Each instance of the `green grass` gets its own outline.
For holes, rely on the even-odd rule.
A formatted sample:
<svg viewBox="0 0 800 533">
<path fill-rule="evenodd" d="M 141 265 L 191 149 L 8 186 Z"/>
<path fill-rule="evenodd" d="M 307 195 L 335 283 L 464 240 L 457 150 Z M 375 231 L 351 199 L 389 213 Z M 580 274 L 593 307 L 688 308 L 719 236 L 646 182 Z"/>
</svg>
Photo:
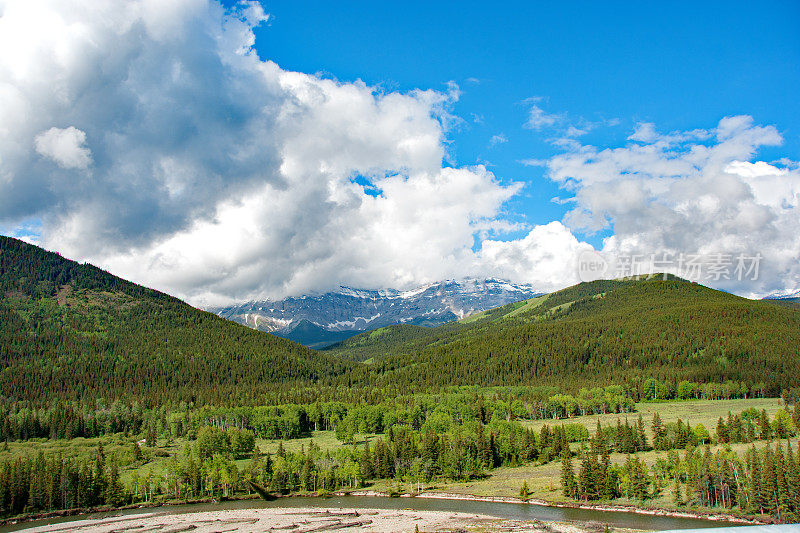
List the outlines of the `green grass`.
<svg viewBox="0 0 800 533">
<path fill-rule="evenodd" d="M 544 295 L 537 297 L 533 298 L 524 301 L 524 305 L 521 306 L 505 316 L 512 317 L 521 314 L 541 305 L 548 299 L 548 295 Z"/>
<path fill-rule="evenodd" d="M 301 447 L 307 450 L 312 441 L 324 451 L 335 449 L 344 445 L 341 441 L 336 438 L 334 431 L 314 431 L 311 437 L 296 439 L 282 441 L 285 450 L 293 452 L 300 451 Z M 276 453 L 281 440 L 273 440 L 257 439 L 256 444 L 262 453 Z M 355 445 L 362 446 L 367 438 L 371 441 L 376 437 L 373 433 L 368 435 L 355 435 Z"/>
<path fill-rule="evenodd" d="M 653 415 L 657 412 L 664 423 L 675 422 L 679 419 L 685 422 L 689 421 L 694 427 L 701 422 L 712 436 L 719 417 L 726 418 L 729 412 L 737 414 L 751 407 L 760 410 L 765 409 L 771 420 L 777 410 L 785 405 L 780 398 L 758 398 L 752 399 L 717 400 L 670 401 L 662 402 L 641 402 L 636 405 L 636 413 L 591 415 L 561 420 L 547 420 L 521 421 L 524 426 L 539 431 L 543 425 L 547 424 L 551 426 L 563 423 L 583 423 L 592 435 L 596 429 L 597 419 L 604 426 L 615 424 L 617 419 L 624 421 L 626 417 L 630 423 L 634 423 L 641 413 L 649 436 L 651 437 L 651 426 Z"/>
</svg>

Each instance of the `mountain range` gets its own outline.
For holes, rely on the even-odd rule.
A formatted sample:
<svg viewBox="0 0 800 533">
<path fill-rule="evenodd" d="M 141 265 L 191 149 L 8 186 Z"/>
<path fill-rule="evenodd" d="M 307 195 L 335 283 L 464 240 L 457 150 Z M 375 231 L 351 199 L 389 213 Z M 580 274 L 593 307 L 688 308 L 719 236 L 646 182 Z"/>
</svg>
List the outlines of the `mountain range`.
<svg viewBox="0 0 800 533">
<path fill-rule="evenodd" d="M 314 348 L 322 348 L 369 330 L 397 324 L 432 327 L 468 317 L 492 308 L 541 295 L 532 285 L 514 284 L 503 280 L 466 278 L 461 280 L 450 280 L 428 284 L 406 291 L 391 289 L 372 290 L 343 287 L 323 294 L 292 297 L 280 300 L 252 301 L 232 306 L 208 310 L 221 317 Z"/>
</svg>

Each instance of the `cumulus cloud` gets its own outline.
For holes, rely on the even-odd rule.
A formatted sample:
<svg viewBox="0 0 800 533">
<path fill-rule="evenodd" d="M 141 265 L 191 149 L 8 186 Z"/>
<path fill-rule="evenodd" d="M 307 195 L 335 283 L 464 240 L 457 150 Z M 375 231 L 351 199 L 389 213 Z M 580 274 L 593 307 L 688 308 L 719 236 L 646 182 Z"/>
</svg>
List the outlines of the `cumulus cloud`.
<svg viewBox="0 0 800 533">
<path fill-rule="evenodd" d="M 592 246 L 579 240 L 561 222 L 555 221 L 548 224 L 536 226 L 523 238 L 509 241 L 485 240 L 478 257 L 483 264 L 490 265 L 494 268 L 496 275 L 507 279 L 518 280 L 524 279 L 545 291 L 556 290 L 581 281 L 578 277 L 577 259 L 582 252 L 594 250 Z"/>
<path fill-rule="evenodd" d="M 718 254 L 750 257 L 762 253 L 763 259 L 759 280 L 713 279 L 712 285 L 745 294 L 758 295 L 800 287 L 800 210 L 800 175 L 795 164 L 780 168 L 762 161 L 753 161 L 760 147 L 780 145 L 782 137 L 775 127 L 756 125 L 750 116 L 724 117 L 715 128 L 659 134 L 653 125 L 641 123 L 629 139 L 635 142 L 616 148 L 599 149 L 589 145 L 581 145 L 551 159 L 547 167 L 549 177 L 574 194 L 574 206 L 563 219 L 570 230 L 587 233 L 613 229 L 613 235 L 604 241 L 603 251 L 613 257 L 630 256 L 648 257 L 652 254 L 690 254 L 711 257 Z"/>
<path fill-rule="evenodd" d="M 648 250 L 756 250 L 768 257 L 767 280 L 752 290 L 765 291 L 798 280 L 798 172 L 796 163 L 753 161 L 759 147 L 782 141 L 776 128 L 756 126 L 749 117 L 728 117 L 712 129 L 662 134 L 640 127 L 625 147 L 603 150 L 575 141 L 590 125 L 571 130 L 562 154 L 548 160 L 528 160 L 526 164 L 546 166 L 549 176 L 567 190 L 572 208 L 564 221 L 530 227 L 519 224 L 505 207 L 523 186 L 497 177 L 483 166 L 457 167 L 447 164 L 448 128 L 458 121 L 448 111 L 460 93 L 455 85 L 444 91 L 387 92 L 359 81 L 346 83 L 284 69 L 255 55 L 253 28 L 269 18 L 257 3 L 238 3 L 231 11 L 210 0 L 134 0 L 121 4 L 112 0 L 0 0 L 0 226 L 5 233 L 38 238 L 43 246 L 102 266 L 117 274 L 204 305 L 325 290 L 340 284 L 404 288 L 428 281 L 465 276 L 500 276 L 552 290 L 577 281 L 576 257 L 591 248 L 572 233 L 614 229 L 603 250 L 616 253 Z M 543 128 L 562 120 L 532 103 L 528 127 Z M 528 231 L 517 240 L 505 240 L 508 231 Z"/>
<path fill-rule="evenodd" d="M 276 297 L 328 289 L 338 284 L 405 287 L 442 278 L 493 274 L 492 257 L 503 258 L 496 243 L 483 250 L 475 242 L 521 227 L 503 217 L 503 204 L 520 190 L 521 184 L 502 181 L 482 166 L 455 168 L 444 164 L 447 128 L 454 120 L 447 110 L 460 93 L 454 85 L 446 91 L 385 92 L 360 82 L 346 83 L 286 70 L 255 55 L 253 28 L 268 18 L 256 3 L 241 3 L 231 12 L 208 0 L 64 2 L 53 0 L 5 0 L 0 21 L 0 223 L 7 226 L 29 219 L 41 220 L 42 245 L 71 257 L 94 262 L 120 275 L 206 305 L 262 296 Z M 525 281 L 527 274 L 516 268 L 517 281 Z M 76 168 L 91 170 L 76 177 Z"/>
<path fill-rule="evenodd" d="M 67 169 L 86 169 L 92 163 L 91 152 L 85 145 L 86 141 L 86 133 L 71 126 L 64 129 L 54 127 L 36 136 L 34 140 L 35 148 L 37 153 L 52 160 L 61 167 Z"/>
</svg>

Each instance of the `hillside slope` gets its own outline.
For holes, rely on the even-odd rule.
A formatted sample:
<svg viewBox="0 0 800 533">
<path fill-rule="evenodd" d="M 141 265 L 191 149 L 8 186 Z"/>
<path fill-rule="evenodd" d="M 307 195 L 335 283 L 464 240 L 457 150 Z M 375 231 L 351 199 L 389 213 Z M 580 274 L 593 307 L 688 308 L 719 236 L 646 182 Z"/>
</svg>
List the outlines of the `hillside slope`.
<svg viewBox="0 0 800 533">
<path fill-rule="evenodd" d="M 268 389 L 297 382 L 310 383 L 344 372 L 351 363 L 315 352 L 297 344 L 238 325 L 192 307 L 173 297 L 126 281 L 88 264 L 82 265 L 13 238 L 0 236 L 0 395 L 14 400 L 85 399 L 95 397 L 136 397 L 153 404 L 169 400 L 196 400 L 223 403 L 248 400 Z"/>
<path fill-rule="evenodd" d="M 638 382 L 650 377 L 671 382 L 687 379 L 701 382 L 737 380 L 753 384 L 762 382 L 773 392 L 800 384 L 800 311 L 767 301 L 753 301 L 676 279 L 642 281 L 600 281 L 581 284 L 538 299 L 500 308 L 468 322 L 440 327 L 423 336 L 390 344 L 386 338 L 370 341 L 354 337 L 332 352 L 345 357 L 356 353 L 361 360 L 369 353 L 378 354 L 369 368 L 359 370 L 381 385 L 433 387 L 453 385 L 491 385 L 546 384 L 573 389 L 578 385 Z"/>
</svg>

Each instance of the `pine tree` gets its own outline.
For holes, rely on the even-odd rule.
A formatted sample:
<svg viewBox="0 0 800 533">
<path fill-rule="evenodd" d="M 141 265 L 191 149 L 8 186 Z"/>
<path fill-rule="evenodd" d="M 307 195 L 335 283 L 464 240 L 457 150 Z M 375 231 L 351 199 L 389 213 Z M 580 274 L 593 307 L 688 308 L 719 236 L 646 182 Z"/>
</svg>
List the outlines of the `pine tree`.
<svg viewBox="0 0 800 533">
<path fill-rule="evenodd" d="M 769 445 L 765 447 L 764 452 L 761 470 L 761 501 L 764 506 L 764 510 L 769 513 L 775 515 L 778 511 L 778 504 L 777 481 L 775 462 L 771 448 Z"/>
<path fill-rule="evenodd" d="M 631 483 L 633 491 L 635 497 L 641 501 L 643 501 L 649 497 L 649 481 L 645 465 L 637 456 L 630 462 L 631 478 Z"/>
<path fill-rule="evenodd" d="M 483 424 L 479 421 L 476 436 L 477 458 L 480 465 L 484 468 L 492 468 L 491 462 L 492 458 L 491 449 L 488 442 L 485 437 Z"/>
<path fill-rule="evenodd" d="M 578 476 L 579 493 L 582 498 L 586 500 L 596 500 L 600 498 L 601 492 L 601 486 L 602 480 L 599 479 L 599 475 L 600 466 L 598 462 L 597 457 L 594 453 L 588 451 L 584 451 Z"/>
<path fill-rule="evenodd" d="M 789 511 L 790 497 L 789 497 L 786 474 L 786 468 L 785 461 L 782 449 L 778 442 L 775 452 L 775 465 L 776 491 L 777 499 L 776 503 L 778 519 L 782 522 Z"/>
<path fill-rule="evenodd" d="M 606 443 L 600 422 L 598 418 L 596 425 L 595 433 L 590 443 L 594 452 L 600 454 L 607 448 Z"/>
<path fill-rule="evenodd" d="M 719 417 L 717 424 L 716 431 L 717 438 L 720 443 L 727 443 L 729 439 L 728 428 L 724 421 L 722 417 Z"/>
<path fill-rule="evenodd" d="M 606 446 L 603 450 L 600 464 L 601 496 L 604 499 L 612 499 L 617 497 L 618 489 L 618 482 L 616 472 L 611 465 L 608 447 Z"/>
<path fill-rule="evenodd" d="M 649 448 L 643 420 L 642 416 L 640 413 L 635 427 L 636 431 L 636 445 L 638 451 L 645 451 Z"/>
<path fill-rule="evenodd" d="M 754 513 L 763 513 L 766 506 L 764 499 L 764 492 L 762 489 L 762 483 L 761 464 L 760 459 L 756 450 L 755 445 L 751 445 L 746 454 L 746 462 L 748 466 L 748 490 L 750 501 L 749 510 Z"/>
<path fill-rule="evenodd" d="M 667 434 L 666 428 L 665 428 L 661 418 L 657 411 L 653 417 L 652 425 L 653 439 L 653 448 L 657 450 L 664 450 L 668 449 Z"/>
<path fill-rule="evenodd" d="M 673 481 L 671 493 L 674 505 L 679 506 L 683 506 L 685 502 L 682 495 L 680 484 L 678 477 L 676 476 Z"/>
<path fill-rule="evenodd" d="M 561 461 L 561 479 L 562 491 L 565 497 L 574 498 L 576 497 L 576 485 L 575 474 L 572 463 L 571 452 L 567 449 L 562 452 Z"/>
<path fill-rule="evenodd" d="M 527 481 L 524 480 L 520 489 L 519 493 L 519 497 L 524 500 L 528 499 L 530 495 L 530 491 L 528 486 Z"/>
<path fill-rule="evenodd" d="M 766 410 L 762 409 L 759 418 L 759 429 L 760 427 L 759 438 L 765 440 L 771 439 L 772 435 L 772 429 L 767 415 Z"/>
<path fill-rule="evenodd" d="M 123 487 L 120 479 L 118 466 L 116 460 L 112 458 L 109 470 L 108 480 L 104 497 L 106 503 L 114 507 L 119 507 L 123 502 Z"/>
<path fill-rule="evenodd" d="M 137 441 L 133 441 L 133 457 L 135 462 L 138 462 L 143 460 L 143 455 L 140 447 Z"/>
<path fill-rule="evenodd" d="M 365 443 L 364 450 L 360 457 L 359 465 L 362 479 L 367 480 L 373 479 L 375 476 L 375 474 L 372 455 L 370 449 L 368 439 Z"/>
<path fill-rule="evenodd" d="M 789 507 L 796 515 L 800 515 L 800 451 L 796 459 L 792 450 L 791 444 L 787 441 L 786 466 L 786 479 L 787 489 L 789 496 Z"/>
</svg>

